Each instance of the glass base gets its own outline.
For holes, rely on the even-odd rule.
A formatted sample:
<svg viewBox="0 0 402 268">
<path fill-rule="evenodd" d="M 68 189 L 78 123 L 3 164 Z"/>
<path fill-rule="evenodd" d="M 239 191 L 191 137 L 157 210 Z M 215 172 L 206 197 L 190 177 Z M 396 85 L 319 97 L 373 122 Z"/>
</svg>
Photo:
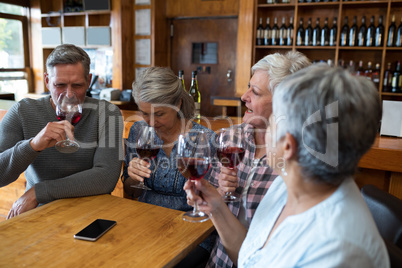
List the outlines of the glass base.
<svg viewBox="0 0 402 268">
<path fill-rule="evenodd" d="M 189 222 L 203 222 L 209 220 L 209 219 L 208 215 L 203 212 L 199 211 L 194 213 L 193 211 L 189 211 L 185 213 L 184 212 L 182 219 Z"/>
<path fill-rule="evenodd" d="M 240 197 L 236 195 L 233 193 L 229 193 L 231 192 L 227 193 L 226 193 L 224 197 L 223 195 L 223 198 L 225 203 L 235 202 L 239 202 L 240 201 Z"/>
<path fill-rule="evenodd" d="M 68 140 L 64 140 L 56 143 L 55 147 L 59 152 L 64 153 L 73 153 L 77 151 L 80 147 L 78 143 L 74 141 Z"/>
<path fill-rule="evenodd" d="M 151 190 L 151 188 L 147 187 L 143 182 L 139 182 L 136 184 L 131 184 L 130 187 L 140 189 L 147 190 Z"/>
</svg>

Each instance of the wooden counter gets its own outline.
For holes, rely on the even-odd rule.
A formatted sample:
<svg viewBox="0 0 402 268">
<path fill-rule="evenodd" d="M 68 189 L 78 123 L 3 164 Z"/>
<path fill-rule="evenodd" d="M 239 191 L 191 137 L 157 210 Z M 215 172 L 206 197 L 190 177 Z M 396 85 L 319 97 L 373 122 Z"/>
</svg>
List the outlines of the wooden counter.
<svg viewBox="0 0 402 268">
<path fill-rule="evenodd" d="M 89 197 L 65 199 L 58 200 L 22 214 L 9 220 L 0 223 L 0 267 L 7 267 L 150 267 L 173 267 L 210 234 L 214 229 L 211 220 L 201 223 L 192 223 L 181 220 L 183 212 L 122 198 L 109 195 L 98 195 Z M 98 218 L 114 220 L 118 223 L 110 230 L 95 242 L 74 239 L 73 235 Z"/>
</svg>

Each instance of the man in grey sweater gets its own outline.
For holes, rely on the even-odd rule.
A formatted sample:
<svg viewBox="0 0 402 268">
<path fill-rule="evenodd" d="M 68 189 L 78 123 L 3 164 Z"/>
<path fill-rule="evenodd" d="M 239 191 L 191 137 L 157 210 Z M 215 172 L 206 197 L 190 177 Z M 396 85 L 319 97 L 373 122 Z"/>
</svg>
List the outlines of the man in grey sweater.
<svg viewBox="0 0 402 268">
<path fill-rule="evenodd" d="M 47 203 L 57 199 L 104 194 L 112 192 L 118 180 L 122 164 L 123 154 L 121 141 L 122 137 L 123 123 L 120 111 L 116 106 L 107 102 L 85 97 L 91 80 L 90 67 L 90 59 L 85 51 L 73 45 L 60 45 L 49 56 L 46 63 L 45 83 L 50 92 L 50 96 L 36 100 L 30 99 L 23 99 L 11 108 L 0 123 L 0 188 L 16 180 L 24 170 L 27 182 L 26 191 L 13 205 L 7 218 L 13 217 L 36 207 L 40 204 Z M 74 127 L 67 120 L 57 121 L 55 109 L 55 103 L 60 93 L 65 92 L 74 92 L 83 103 L 82 117 Z M 59 140 L 65 140 L 66 136 L 78 142 L 81 148 L 74 153 L 66 154 L 57 151 L 54 146 Z"/>
</svg>

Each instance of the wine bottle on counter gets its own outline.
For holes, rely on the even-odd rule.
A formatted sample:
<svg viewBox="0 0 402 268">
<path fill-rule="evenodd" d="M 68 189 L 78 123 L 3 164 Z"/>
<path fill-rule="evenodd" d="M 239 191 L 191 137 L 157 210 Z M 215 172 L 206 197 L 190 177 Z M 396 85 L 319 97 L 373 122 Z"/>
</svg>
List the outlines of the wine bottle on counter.
<svg viewBox="0 0 402 268">
<path fill-rule="evenodd" d="M 330 46 L 336 46 L 337 40 L 337 17 L 334 17 L 333 22 L 333 24 L 330 30 L 330 34 L 329 43 Z"/>
<path fill-rule="evenodd" d="M 392 85 L 391 92 L 393 93 L 397 93 L 401 92 L 402 88 L 401 71 L 400 61 L 398 61 L 396 65 L 396 68 L 393 74 L 392 79 Z"/>
<path fill-rule="evenodd" d="M 348 20 L 348 16 L 345 16 L 344 21 L 344 25 L 342 27 L 340 38 L 340 46 L 347 46 L 349 44 L 348 39 L 349 31 Z"/>
<path fill-rule="evenodd" d="M 382 14 L 379 18 L 379 23 L 376 28 L 375 41 L 375 46 L 378 47 L 382 47 L 384 42 L 384 33 L 385 29 L 383 23 L 383 17 Z"/>
<path fill-rule="evenodd" d="M 318 18 L 317 17 L 315 26 L 313 30 L 312 45 L 315 46 L 320 46 L 321 42 L 321 29 L 319 23 L 320 25 L 320 18 Z"/>
<path fill-rule="evenodd" d="M 179 70 L 179 80 L 181 81 L 182 85 L 184 91 L 187 91 L 185 90 L 184 75 L 184 70 Z"/>
<path fill-rule="evenodd" d="M 272 27 L 271 36 L 272 37 L 271 40 L 271 44 L 274 45 L 278 45 L 279 43 L 279 29 L 277 23 L 277 17 L 275 17 L 274 20 L 274 26 Z"/>
<path fill-rule="evenodd" d="M 296 45 L 298 46 L 302 46 L 304 45 L 304 41 L 305 33 L 303 25 L 303 18 L 300 18 L 299 23 L 298 29 L 297 30 L 296 41 Z"/>
<path fill-rule="evenodd" d="M 293 17 L 290 17 L 290 22 L 288 27 L 287 28 L 287 35 L 286 33 L 287 39 L 287 44 L 288 46 L 292 46 L 293 44 L 294 26 L 293 23 Z"/>
<path fill-rule="evenodd" d="M 375 85 L 377 89 L 379 89 L 380 81 L 380 71 L 381 73 L 380 67 L 380 63 L 376 63 L 375 69 L 372 76 L 372 80 Z"/>
<path fill-rule="evenodd" d="M 384 73 L 383 88 L 383 92 L 391 92 L 392 84 L 392 75 L 391 64 L 390 61 L 387 65 L 387 68 L 385 72 Z"/>
<path fill-rule="evenodd" d="M 367 29 L 366 42 L 366 46 L 369 47 L 374 46 L 375 42 L 375 27 L 374 22 L 375 18 L 373 15 L 370 20 L 370 24 Z"/>
<path fill-rule="evenodd" d="M 200 118 L 201 97 L 201 95 L 198 89 L 197 72 L 198 71 L 193 71 L 192 74 L 192 79 L 190 88 L 189 93 L 192 98 L 193 98 L 195 106 L 195 118 Z"/>
<path fill-rule="evenodd" d="M 401 21 L 397 30 L 395 45 L 397 47 L 402 47 L 402 15 L 401 17 Z"/>
<path fill-rule="evenodd" d="M 388 35 L 387 46 L 389 47 L 393 47 L 395 44 L 396 29 L 395 20 L 395 13 L 392 17 L 391 24 L 388 29 Z"/>
<path fill-rule="evenodd" d="M 361 25 L 359 29 L 358 36 L 358 46 L 360 46 L 361 47 L 366 45 L 366 39 L 367 29 L 366 22 L 366 18 L 367 17 L 363 16 Z"/>
<path fill-rule="evenodd" d="M 271 18 L 267 17 L 266 22 L 266 26 L 263 32 L 264 40 L 264 45 L 269 46 L 267 45 L 271 45 L 271 34 L 270 19 Z"/>
<path fill-rule="evenodd" d="M 357 16 L 354 16 L 353 21 L 353 23 L 350 29 L 349 34 L 349 46 L 356 46 L 357 42 L 357 33 L 358 29 L 357 22 Z"/>
<path fill-rule="evenodd" d="M 259 24 L 257 28 L 256 37 L 256 45 L 263 45 L 263 31 L 262 18 L 259 19 Z"/>
<path fill-rule="evenodd" d="M 312 38 L 313 30 L 311 24 L 311 18 L 309 18 L 308 22 L 308 26 L 306 28 L 305 33 L 305 37 L 304 41 L 305 46 L 311 46 L 312 44 Z"/>
<path fill-rule="evenodd" d="M 284 46 L 288 45 L 287 44 L 287 38 L 286 33 L 287 35 L 286 18 L 284 17 L 282 17 L 282 24 L 279 31 L 279 45 Z"/>
<path fill-rule="evenodd" d="M 321 30 L 321 46 L 328 46 L 329 44 L 329 34 L 330 30 L 328 26 L 328 18 L 325 18 L 324 26 Z"/>
</svg>

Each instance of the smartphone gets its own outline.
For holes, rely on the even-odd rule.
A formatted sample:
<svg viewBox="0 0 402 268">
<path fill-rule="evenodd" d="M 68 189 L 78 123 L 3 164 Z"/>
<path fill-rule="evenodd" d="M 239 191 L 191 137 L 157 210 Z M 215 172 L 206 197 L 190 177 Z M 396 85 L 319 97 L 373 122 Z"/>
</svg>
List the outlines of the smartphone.
<svg viewBox="0 0 402 268">
<path fill-rule="evenodd" d="M 97 219 L 94 221 L 76 234 L 75 233 L 74 238 L 79 239 L 90 241 L 95 241 L 99 238 L 114 226 L 116 225 L 116 221 L 101 219 Z"/>
</svg>

